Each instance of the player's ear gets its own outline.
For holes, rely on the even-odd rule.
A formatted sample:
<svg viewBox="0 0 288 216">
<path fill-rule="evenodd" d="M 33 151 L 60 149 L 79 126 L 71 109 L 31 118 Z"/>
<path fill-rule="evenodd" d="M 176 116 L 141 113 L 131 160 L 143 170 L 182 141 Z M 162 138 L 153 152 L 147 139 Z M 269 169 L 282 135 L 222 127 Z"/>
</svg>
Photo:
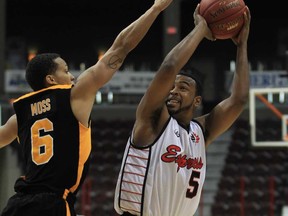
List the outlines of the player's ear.
<svg viewBox="0 0 288 216">
<path fill-rule="evenodd" d="M 195 107 L 199 107 L 202 103 L 202 97 L 200 96 L 196 96 L 194 99 L 194 103 Z"/>
<path fill-rule="evenodd" d="M 45 80 L 48 85 L 52 85 L 57 84 L 53 75 L 47 75 L 45 78 Z"/>
</svg>

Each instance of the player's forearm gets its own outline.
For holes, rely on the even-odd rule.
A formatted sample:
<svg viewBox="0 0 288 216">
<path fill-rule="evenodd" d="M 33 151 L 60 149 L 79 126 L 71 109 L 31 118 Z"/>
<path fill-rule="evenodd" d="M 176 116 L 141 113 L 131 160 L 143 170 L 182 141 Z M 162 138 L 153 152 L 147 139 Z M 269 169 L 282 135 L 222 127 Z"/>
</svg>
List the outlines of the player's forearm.
<svg viewBox="0 0 288 216">
<path fill-rule="evenodd" d="M 234 78 L 232 88 L 232 94 L 233 96 L 238 98 L 244 102 L 247 102 L 249 93 L 250 82 L 249 65 L 247 50 L 247 44 L 242 44 L 237 50 L 236 67 L 236 71 L 234 75 Z"/>
<path fill-rule="evenodd" d="M 175 72 L 177 72 L 178 73 L 181 68 L 186 64 L 193 54 L 198 46 L 205 36 L 206 32 L 206 29 L 202 27 L 200 23 L 180 42 L 170 51 L 166 58 L 164 62 L 168 62 L 169 64 L 173 63 L 175 68 Z"/>
<path fill-rule="evenodd" d="M 124 50 L 128 53 L 136 47 L 146 34 L 159 14 L 161 13 L 161 9 L 153 5 L 150 9 L 149 9 L 140 17 L 123 30 L 120 33 L 117 37 L 114 43 L 117 46 L 123 46 Z"/>
</svg>

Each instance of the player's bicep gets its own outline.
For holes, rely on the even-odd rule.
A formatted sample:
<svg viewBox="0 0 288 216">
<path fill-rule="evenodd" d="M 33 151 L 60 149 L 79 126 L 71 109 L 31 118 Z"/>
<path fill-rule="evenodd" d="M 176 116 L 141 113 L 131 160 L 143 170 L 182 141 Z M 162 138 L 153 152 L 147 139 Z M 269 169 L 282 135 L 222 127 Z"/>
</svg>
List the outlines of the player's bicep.
<svg viewBox="0 0 288 216">
<path fill-rule="evenodd" d="M 215 106 L 211 112 L 206 116 L 205 121 L 205 128 L 208 133 L 207 132 L 208 135 L 206 140 L 206 144 L 208 145 L 224 132 L 230 128 L 230 127 L 235 121 L 239 116 L 243 110 L 244 106 L 241 104 L 233 103 L 230 99 L 226 99 Z"/>
</svg>

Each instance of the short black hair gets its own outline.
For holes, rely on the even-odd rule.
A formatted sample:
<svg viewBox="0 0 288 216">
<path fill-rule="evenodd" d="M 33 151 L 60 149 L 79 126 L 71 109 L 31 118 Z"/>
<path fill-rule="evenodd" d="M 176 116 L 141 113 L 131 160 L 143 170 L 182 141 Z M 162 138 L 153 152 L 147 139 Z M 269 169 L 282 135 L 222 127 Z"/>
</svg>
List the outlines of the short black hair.
<svg viewBox="0 0 288 216">
<path fill-rule="evenodd" d="M 48 74 L 52 74 L 57 70 L 58 66 L 58 64 L 54 61 L 55 59 L 60 57 L 60 55 L 56 53 L 42 53 L 44 54 L 39 54 L 37 55 L 28 62 L 26 69 L 26 74 L 25 76 L 26 80 L 32 89 L 35 91 L 45 88 L 45 78 Z"/>
<path fill-rule="evenodd" d="M 190 68 L 184 68 L 177 74 L 187 76 L 195 80 L 196 84 L 196 95 L 198 96 L 202 96 L 203 89 L 203 85 L 204 77 L 202 73 L 197 69 L 193 67 L 188 67 Z"/>
</svg>

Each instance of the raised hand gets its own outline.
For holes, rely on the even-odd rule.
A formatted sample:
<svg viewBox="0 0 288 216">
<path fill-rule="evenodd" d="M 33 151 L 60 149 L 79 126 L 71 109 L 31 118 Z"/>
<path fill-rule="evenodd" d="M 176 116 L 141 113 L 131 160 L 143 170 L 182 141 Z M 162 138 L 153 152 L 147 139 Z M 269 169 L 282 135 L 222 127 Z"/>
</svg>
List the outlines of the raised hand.
<svg viewBox="0 0 288 216">
<path fill-rule="evenodd" d="M 247 43 L 250 30 L 251 15 L 250 12 L 249 8 L 246 5 L 246 11 L 244 13 L 244 24 L 241 30 L 237 36 L 233 38 L 232 37 L 232 41 L 235 43 L 233 44 L 239 45 L 243 43 Z"/>
<path fill-rule="evenodd" d="M 193 15 L 194 19 L 194 22 L 195 26 L 200 24 L 201 23 L 205 29 L 206 33 L 205 34 L 205 38 L 212 41 L 215 41 L 216 39 L 213 35 L 206 21 L 199 13 L 199 7 L 200 5 L 198 4 L 195 10 Z"/>
</svg>

